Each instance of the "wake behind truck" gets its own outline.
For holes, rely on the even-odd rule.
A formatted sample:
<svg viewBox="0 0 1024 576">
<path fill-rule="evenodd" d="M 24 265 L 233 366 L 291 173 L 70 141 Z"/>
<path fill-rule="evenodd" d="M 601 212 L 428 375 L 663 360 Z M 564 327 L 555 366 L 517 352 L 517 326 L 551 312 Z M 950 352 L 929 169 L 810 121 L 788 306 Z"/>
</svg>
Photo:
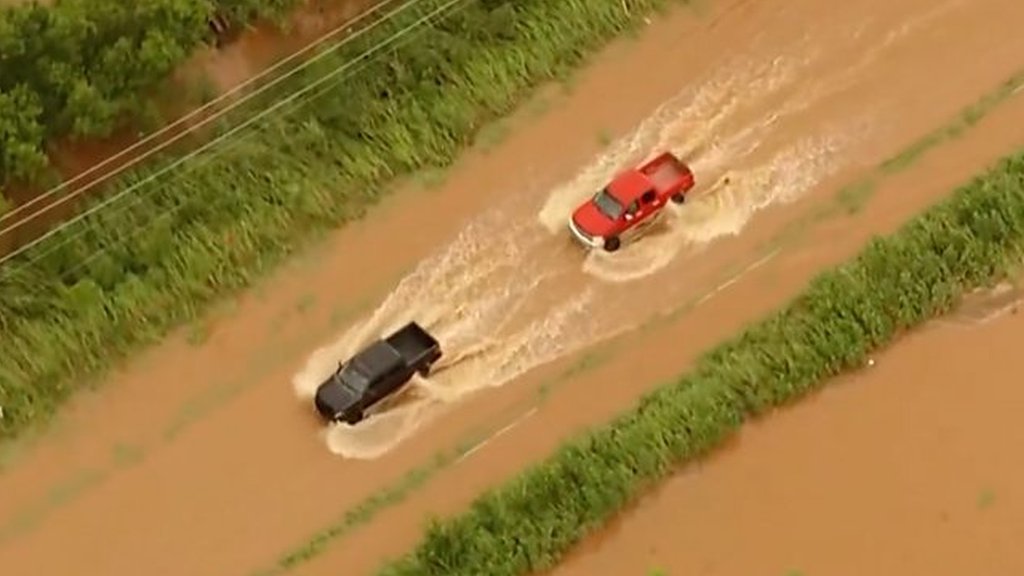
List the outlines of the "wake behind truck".
<svg viewBox="0 0 1024 576">
<path fill-rule="evenodd" d="M 577 208 L 570 217 L 568 226 L 572 236 L 582 244 L 590 248 L 602 248 L 610 253 L 619 249 L 623 240 L 640 232 L 661 213 L 669 201 L 682 204 L 695 183 L 692 171 L 686 164 L 670 152 L 664 152 L 642 165 L 616 175 L 608 185 L 599 191 Z"/>
<path fill-rule="evenodd" d="M 329 421 L 342 422 L 353 425 L 363 420 L 368 409 L 398 392 L 418 373 L 424 377 L 428 375 L 432 366 L 443 356 L 439 342 L 421 326 L 412 321 L 385 338 L 376 340 L 345 362 L 339 363 L 339 368 L 318 387 L 315 396 L 315 406 L 320 415 Z"/>
</svg>

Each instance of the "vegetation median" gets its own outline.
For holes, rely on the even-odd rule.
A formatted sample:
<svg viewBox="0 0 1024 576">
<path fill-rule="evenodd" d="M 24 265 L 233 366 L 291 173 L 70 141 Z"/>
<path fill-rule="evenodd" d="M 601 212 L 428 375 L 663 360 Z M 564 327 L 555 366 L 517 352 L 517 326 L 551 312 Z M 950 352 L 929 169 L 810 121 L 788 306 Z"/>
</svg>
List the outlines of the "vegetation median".
<svg viewBox="0 0 1024 576">
<path fill-rule="evenodd" d="M 450 519 L 433 522 L 418 549 L 381 570 L 382 576 L 515 576 L 550 568 L 588 532 L 602 525 L 650 485 L 725 439 L 746 419 L 801 397 L 841 372 L 863 366 L 869 353 L 892 342 L 899 334 L 951 309 L 966 292 L 998 280 L 1017 268 L 1024 253 L 1024 151 L 1006 159 L 955 192 L 954 197 L 919 216 L 889 238 L 876 239 L 853 261 L 817 277 L 806 291 L 785 308 L 701 358 L 692 372 L 647 396 L 633 410 L 565 445 L 554 456 L 478 499 L 468 512 Z"/>
<path fill-rule="evenodd" d="M 423 0 L 292 78 L 289 91 L 318 82 L 311 98 L 286 113 L 273 114 L 219 147 L 56 234 L 0 270 L 0 407 L 0 440 L 13 438 L 30 425 L 49 416 L 86 376 L 141 345 L 154 342 L 171 328 L 197 316 L 213 299 L 250 284 L 254 278 L 317 234 L 362 214 L 400 176 L 449 164 L 485 122 L 510 111 L 532 88 L 569 70 L 590 53 L 665 3 L 658 0 L 517 0 Z M 347 68 L 359 55 L 389 39 L 398 40 L 377 58 L 362 61 L 359 82 L 348 81 Z M 114 188 L 123 191 L 173 162 L 169 159 L 124 177 Z M 454 10 L 438 24 L 419 31 L 402 32 L 417 21 L 450 5 Z"/>
</svg>

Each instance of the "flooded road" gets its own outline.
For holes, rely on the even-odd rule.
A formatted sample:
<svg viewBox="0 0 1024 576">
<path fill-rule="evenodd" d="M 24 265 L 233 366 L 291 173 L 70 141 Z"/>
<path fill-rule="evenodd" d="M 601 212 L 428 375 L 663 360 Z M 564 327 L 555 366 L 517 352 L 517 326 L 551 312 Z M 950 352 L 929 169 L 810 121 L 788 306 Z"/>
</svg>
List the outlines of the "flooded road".
<svg viewBox="0 0 1024 576">
<path fill-rule="evenodd" d="M 333 545 L 296 574 L 372 573 L 383 557 L 403 552 L 421 534 L 423 514 L 458 511 L 480 491 L 550 453 L 562 438 L 611 417 L 653 386 L 679 372 L 700 352 L 787 300 L 820 268 L 852 254 L 871 234 L 887 231 L 1014 143 L 1015 115 L 937 166 L 916 167 L 897 185 L 880 187 L 870 218 L 817 223 L 829 232 L 808 240 L 814 255 L 787 269 L 790 252 L 770 260 L 764 245 L 804 215 L 808 204 L 831 201 L 839 187 L 949 119 L 1021 67 L 1024 41 L 1017 29 L 1019 3 L 1003 0 L 946 2 L 865 0 L 837 5 L 801 0 L 744 0 L 716 3 L 701 16 L 680 9 L 653 23 L 639 38 L 617 43 L 580 74 L 571 92 L 549 87 L 534 103 L 547 104 L 543 114 L 519 113 L 501 143 L 469 153 L 432 189 L 414 184 L 385 201 L 369 218 L 339 231 L 216 316 L 203 343 L 190 342 L 186 330 L 128 364 L 97 392 L 78 398 L 55 432 L 24 452 L 0 479 L 0 564 L 14 573 L 113 576 L 138 573 L 223 576 L 261 568 L 390 486 L 403 483 L 409 471 L 472 437 L 475 451 Z M 410 401 L 357 427 L 323 429 L 304 398 L 341 356 L 412 317 L 420 319 L 442 338 L 448 367 L 415 386 Z M 584 253 L 569 241 L 563 226 L 569 210 L 615 172 L 662 149 L 674 150 L 694 166 L 698 181 L 691 200 L 649 237 L 612 255 Z M 643 84 L 620 80 L 647 62 L 671 63 Z M 935 82 L 933 62 L 944 62 L 943 83 Z M 613 353 L 598 346 L 618 334 Z"/>
<path fill-rule="evenodd" d="M 419 264 L 369 317 L 315 353 L 292 381 L 301 398 L 307 401 L 339 361 L 413 318 L 438 335 L 448 358 L 429 380 L 416 378 L 406 399 L 357 425 L 337 424 L 327 434 L 328 447 L 336 454 L 360 459 L 381 457 L 471 392 L 506 385 L 530 370 L 630 330 L 693 293 L 694 280 L 686 272 L 717 240 L 738 235 L 760 211 L 798 201 L 836 173 L 865 165 L 863 159 L 889 139 L 911 102 L 877 90 L 913 73 L 919 62 L 906 58 L 944 40 L 932 27 L 959 18 L 969 5 L 962 0 L 950 0 L 920 8 L 909 3 L 883 16 L 855 14 L 824 20 L 782 40 L 770 35 L 758 36 L 743 50 L 723 55 L 716 66 L 693 76 L 684 88 L 660 104 L 628 133 L 615 141 L 570 178 L 547 189 L 540 187 L 515 194 L 501 194 L 483 215 L 470 220 L 456 238 Z M 614 253 L 583 250 L 571 244 L 565 226 L 571 211 L 622 170 L 669 150 L 692 166 L 698 183 L 685 206 L 672 205 L 643 238 Z"/>
<path fill-rule="evenodd" d="M 1017 456 L 1024 434 L 1017 412 L 1024 400 L 1019 376 L 1024 368 L 1018 345 L 1024 335 L 1024 315 L 1018 314 L 1020 293 L 974 300 L 966 309 L 907 338 L 874 359 L 873 367 L 839 380 L 821 394 L 746 427 L 732 446 L 671 480 L 583 547 L 551 576 L 609 576 L 661 567 L 668 574 L 711 574 L 737 576 L 755 573 L 851 576 L 865 574 L 1018 574 L 1024 572 L 1024 557 L 1016 548 L 1024 528 L 1024 460 Z"/>
</svg>

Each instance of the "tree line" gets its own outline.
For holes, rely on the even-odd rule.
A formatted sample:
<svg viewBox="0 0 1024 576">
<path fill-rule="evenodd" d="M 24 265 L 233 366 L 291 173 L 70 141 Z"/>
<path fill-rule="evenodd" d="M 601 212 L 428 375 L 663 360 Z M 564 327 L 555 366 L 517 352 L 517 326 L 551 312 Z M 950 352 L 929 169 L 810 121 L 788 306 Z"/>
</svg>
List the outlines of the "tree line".
<svg viewBox="0 0 1024 576">
<path fill-rule="evenodd" d="M 103 137 L 140 115 L 147 103 L 147 95 L 201 44 L 215 39 L 210 23 L 216 16 L 234 26 L 260 18 L 280 18 L 297 0 L 152 0 L 133 2 L 122 0 L 58 0 L 47 6 L 34 1 L 0 10 L 0 186 L 13 182 L 36 183 L 49 166 L 45 143 L 57 137 Z"/>
</svg>

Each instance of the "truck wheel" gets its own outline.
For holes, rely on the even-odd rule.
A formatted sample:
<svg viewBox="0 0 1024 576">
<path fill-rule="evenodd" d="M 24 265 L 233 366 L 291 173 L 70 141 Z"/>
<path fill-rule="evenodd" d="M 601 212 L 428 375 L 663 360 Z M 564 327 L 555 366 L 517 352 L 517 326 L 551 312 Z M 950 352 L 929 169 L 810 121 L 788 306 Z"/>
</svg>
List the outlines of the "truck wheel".
<svg viewBox="0 0 1024 576">
<path fill-rule="evenodd" d="M 357 410 L 348 415 L 345 419 L 345 422 L 350 425 L 356 425 L 364 419 L 364 415 L 361 410 Z"/>
<path fill-rule="evenodd" d="M 620 248 L 621 243 L 619 238 L 615 236 L 605 238 L 604 245 L 604 249 L 608 252 L 614 252 Z"/>
<path fill-rule="evenodd" d="M 417 372 L 422 378 L 426 378 L 429 376 L 430 370 L 430 366 L 423 366 L 418 369 Z"/>
<path fill-rule="evenodd" d="M 673 203 L 677 204 L 681 204 L 685 203 L 685 195 L 682 193 L 677 193 L 673 195 L 670 198 Z"/>
</svg>

